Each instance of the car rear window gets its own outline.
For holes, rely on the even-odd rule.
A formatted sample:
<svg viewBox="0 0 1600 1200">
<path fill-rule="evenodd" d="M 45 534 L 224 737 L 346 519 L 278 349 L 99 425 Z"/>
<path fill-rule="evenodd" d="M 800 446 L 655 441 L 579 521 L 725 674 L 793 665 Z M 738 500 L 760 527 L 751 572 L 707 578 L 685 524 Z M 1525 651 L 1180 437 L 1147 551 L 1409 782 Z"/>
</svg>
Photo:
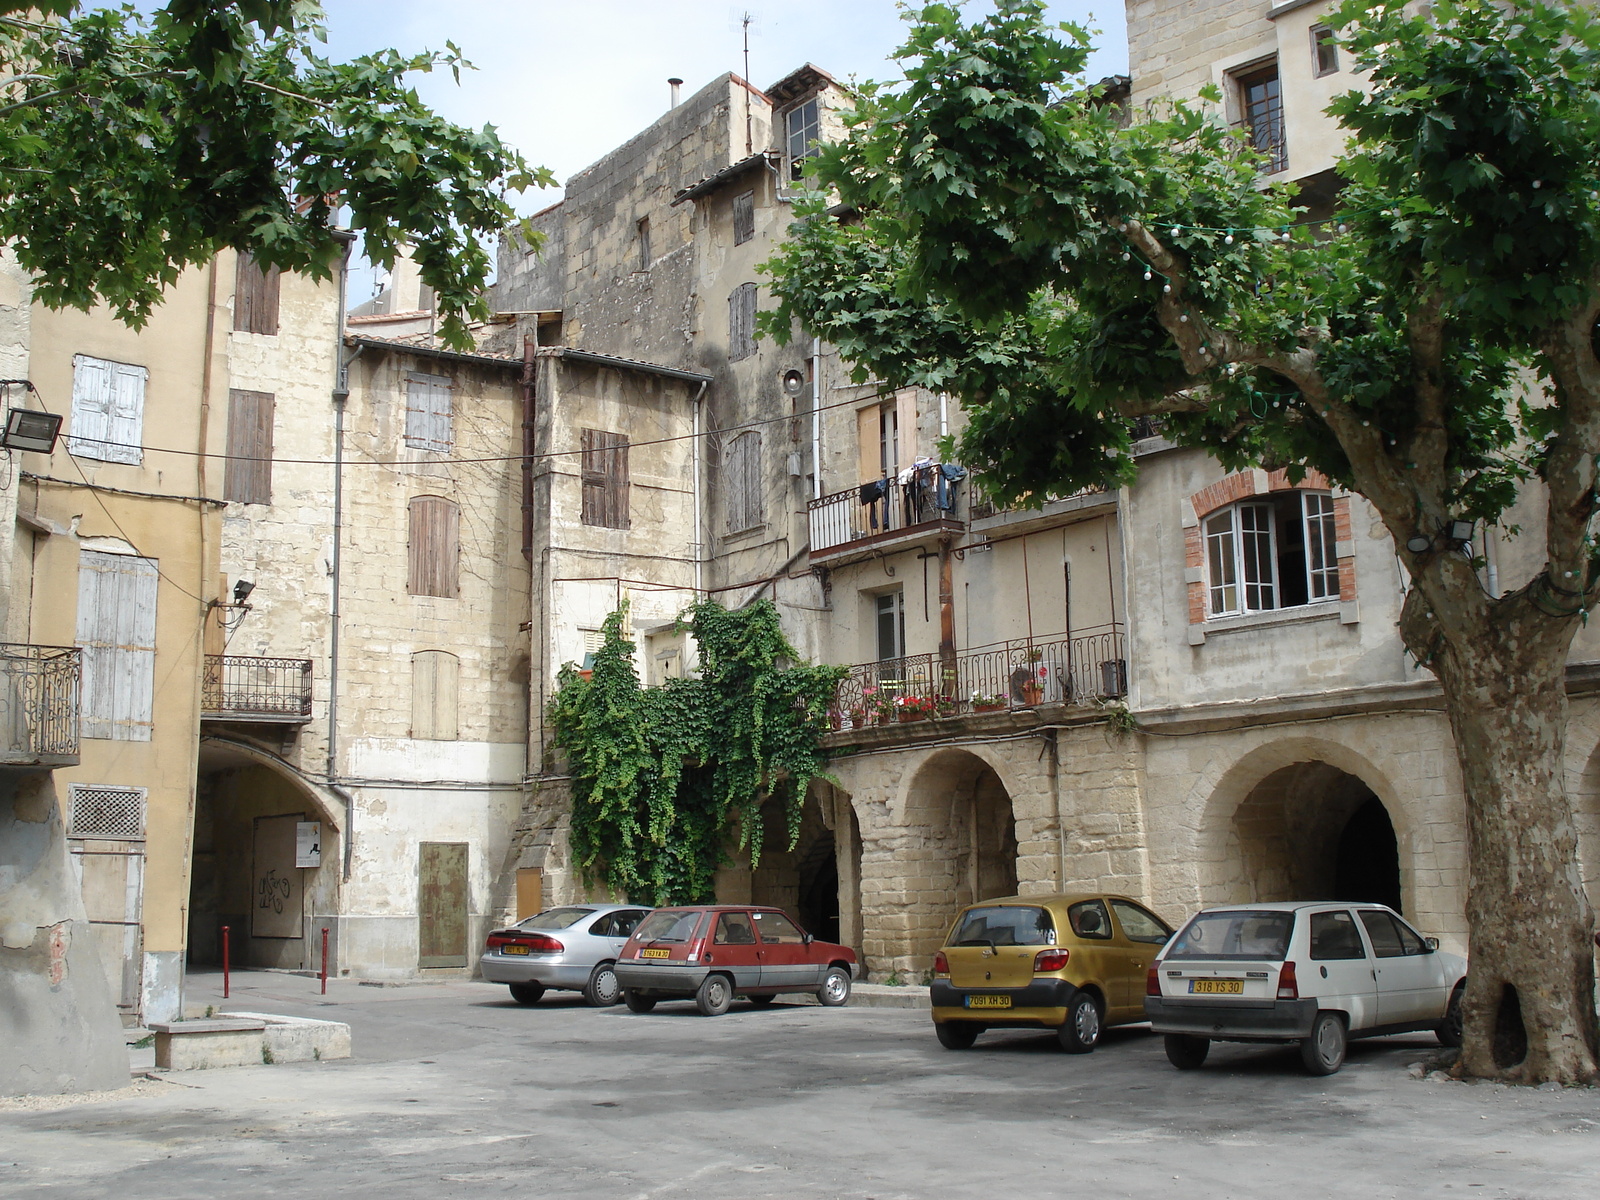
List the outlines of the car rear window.
<svg viewBox="0 0 1600 1200">
<path fill-rule="evenodd" d="M 1030 906 L 997 906 L 970 909 L 960 917 L 950 940 L 953 946 L 1007 946 L 1054 945 L 1056 936 L 1053 921 L 1046 909 Z"/>
<path fill-rule="evenodd" d="M 518 927 L 525 930 L 550 930 L 565 929 L 595 912 L 594 908 L 574 907 L 566 907 L 547 910 L 530 917 L 519 923 Z"/>
<path fill-rule="evenodd" d="M 697 911 L 657 911 L 646 918 L 634 932 L 633 938 L 638 941 L 687 942 L 692 936 L 701 914 Z"/>
<path fill-rule="evenodd" d="M 1280 911 L 1242 910 L 1208 912 L 1196 915 L 1170 943 L 1164 959 L 1282 960 L 1286 956 L 1294 919 L 1293 912 Z"/>
</svg>

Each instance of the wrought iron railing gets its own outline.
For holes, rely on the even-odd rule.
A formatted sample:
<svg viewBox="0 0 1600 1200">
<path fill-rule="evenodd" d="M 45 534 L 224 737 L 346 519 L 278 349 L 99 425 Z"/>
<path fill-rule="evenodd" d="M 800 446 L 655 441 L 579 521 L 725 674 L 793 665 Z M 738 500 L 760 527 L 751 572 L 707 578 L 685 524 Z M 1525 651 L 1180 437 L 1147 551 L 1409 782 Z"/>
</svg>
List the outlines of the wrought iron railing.
<svg viewBox="0 0 1600 1200">
<path fill-rule="evenodd" d="M 906 483 L 885 478 L 808 502 L 810 547 L 813 554 L 867 538 L 939 521 L 965 521 L 965 480 L 945 478 L 937 463 Z"/>
<path fill-rule="evenodd" d="M 1024 512 L 1028 510 L 1000 504 L 973 486 L 969 509 L 969 520 L 976 521 L 1015 512 Z M 1048 504 L 1081 497 L 1106 493 L 1107 488 L 1099 486 L 1090 486 L 1065 495 L 1047 495 L 1042 502 Z"/>
<path fill-rule="evenodd" d="M 0 643 L 0 761 L 20 762 L 56 758 L 75 758 L 79 753 L 79 703 L 81 672 L 81 652 L 80 648 Z"/>
<path fill-rule="evenodd" d="M 203 712 L 207 717 L 225 716 L 237 718 L 309 719 L 312 709 L 312 660 L 224 655 L 206 655 L 202 693 Z"/>
<path fill-rule="evenodd" d="M 835 729 L 1051 704 L 1087 704 L 1127 695 L 1124 631 L 1118 622 L 1068 638 L 1060 634 L 1037 638 L 1016 639 L 962 652 L 949 662 L 933 653 L 854 665 L 839 686 L 830 714 Z"/>
</svg>

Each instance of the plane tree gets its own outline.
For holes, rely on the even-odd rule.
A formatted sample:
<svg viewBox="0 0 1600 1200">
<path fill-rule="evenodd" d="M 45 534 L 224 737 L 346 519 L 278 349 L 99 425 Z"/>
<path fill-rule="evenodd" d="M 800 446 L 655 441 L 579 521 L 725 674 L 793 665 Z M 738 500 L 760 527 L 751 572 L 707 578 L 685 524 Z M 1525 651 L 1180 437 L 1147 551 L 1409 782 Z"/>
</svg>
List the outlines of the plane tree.
<svg viewBox="0 0 1600 1200">
<path fill-rule="evenodd" d="M 1297 208 L 1292 189 L 1261 187 L 1263 158 L 1221 120 L 1215 93 L 1126 115 L 1082 79 L 1089 39 L 1081 27 L 1047 24 L 1035 0 L 1000 0 L 992 14 L 968 22 L 956 6 L 933 4 L 912 12 L 899 83 L 864 88 L 844 141 L 821 152 L 813 176 L 825 189 L 768 267 L 779 305 L 764 327 L 781 341 L 798 326 L 832 341 L 865 375 L 959 394 L 969 416 L 959 449 L 999 498 L 1013 502 L 1133 477 L 1133 417 L 1159 416 L 1166 438 L 1208 451 L 1226 468 L 1285 467 L 1296 482 L 1313 469 L 1370 501 L 1410 578 L 1399 631 L 1410 654 L 1437 678 L 1456 743 L 1465 794 L 1470 969 L 1461 1072 L 1519 1082 L 1592 1080 L 1598 1066 L 1591 911 L 1579 875 L 1573 802 L 1565 775 L 1568 648 L 1600 595 L 1594 528 L 1600 443 L 1600 188 L 1593 148 L 1600 139 L 1600 28 L 1582 5 L 1441 0 L 1423 17 L 1398 4 L 1348 0 L 1332 19 L 1371 87 L 1339 98 L 1330 109 L 1349 136 L 1337 173 L 1345 183 L 1331 211 Z M 1539 567 L 1489 592 L 1480 555 L 1483 537 L 1516 538 Z"/>
</svg>

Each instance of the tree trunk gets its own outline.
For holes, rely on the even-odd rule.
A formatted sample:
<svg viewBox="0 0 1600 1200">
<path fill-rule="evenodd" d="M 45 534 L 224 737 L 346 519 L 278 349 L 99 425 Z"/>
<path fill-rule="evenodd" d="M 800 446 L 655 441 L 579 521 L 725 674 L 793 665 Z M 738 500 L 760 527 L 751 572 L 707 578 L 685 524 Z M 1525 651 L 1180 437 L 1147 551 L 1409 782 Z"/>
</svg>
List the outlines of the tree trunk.
<svg viewBox="0 0 1600 1200">
<path fill-rule="evenodd" d="M 1457 655 L 1447 649 L 1431 664 L 1445 692 L 1464 782 L 1469 859 L 1469 977 L 1465 1000 L 1461 1074 L 1520 1083 L 1593 1081 L 1600 1065 L 1595 1000 L 1593 917 L 1579 875 L 1574 814 L 1565 779 L 1564 748 L 1568 714 L 1564 677 L 1567 639 L 1520 644 L 1514 628 L 1503 628 Z"/>
</svg>

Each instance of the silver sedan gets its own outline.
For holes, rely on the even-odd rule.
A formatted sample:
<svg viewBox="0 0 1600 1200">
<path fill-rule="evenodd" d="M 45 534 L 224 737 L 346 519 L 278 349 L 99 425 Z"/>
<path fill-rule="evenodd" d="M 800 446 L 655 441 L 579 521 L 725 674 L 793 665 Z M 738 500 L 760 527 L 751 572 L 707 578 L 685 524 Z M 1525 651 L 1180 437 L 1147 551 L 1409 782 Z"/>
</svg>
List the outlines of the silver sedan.
<svg viewBox="0 0 1600 1200">
<path fill-rule="evenodd" d="M 590 1005 L 607 1006 L 616 1003 L 621 993 L 614 970 L 615 959 L 638 922 L 652 910 L 642 906 L 583 903 L 547 909 L 516 924 L 490 933 L 481 962 L 482 975 L 486 981 L 508 984 L 513 998 L 523 1004 L 536 1004 L 546 990 L 579 990 Z"/>
</svg>

